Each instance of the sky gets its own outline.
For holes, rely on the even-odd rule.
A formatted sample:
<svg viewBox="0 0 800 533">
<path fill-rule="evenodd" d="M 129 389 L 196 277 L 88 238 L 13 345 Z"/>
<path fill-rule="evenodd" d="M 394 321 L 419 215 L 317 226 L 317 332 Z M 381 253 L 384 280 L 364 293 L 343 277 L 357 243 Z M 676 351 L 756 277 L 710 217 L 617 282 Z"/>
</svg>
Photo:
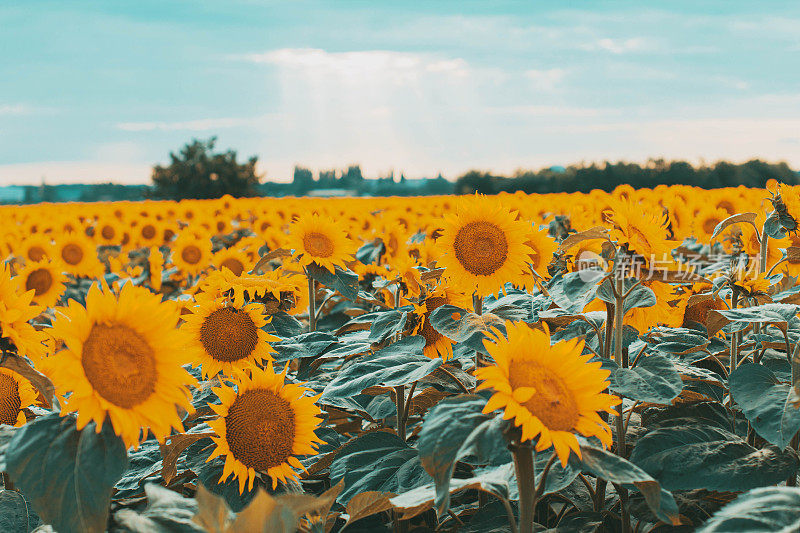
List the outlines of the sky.
<svg viewBox="0 0 800 533">
<path fill-rule="evenodd" d="M 318 170 L 360 164 L 366 177 L 403 173 L 410 177 L 443 175 L 452 179 L 472 168 L 509 174 L 516 169 L 609 160 L 645 161 L 652 157 L 701 161 L 763 159 L 800 165 L 800 2 L 688 1 L 653 2 L 415 1 L 120 0 L 116 1 L 33 0 L 0 4 L 0 185 L 38 183 L 149 182 L 151 168 L 192 139 L 218 136 L 217 148 L 236 150 L 242 160 L 255 154 L 267 181 L 290 181 L 295 164 Z"/>
</svg>

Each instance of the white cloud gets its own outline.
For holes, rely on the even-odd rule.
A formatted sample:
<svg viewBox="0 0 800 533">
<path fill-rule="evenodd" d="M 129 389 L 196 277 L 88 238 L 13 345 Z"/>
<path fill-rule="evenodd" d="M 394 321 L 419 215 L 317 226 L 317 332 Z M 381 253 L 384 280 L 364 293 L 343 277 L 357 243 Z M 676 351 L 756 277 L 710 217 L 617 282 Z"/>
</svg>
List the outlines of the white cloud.
<svg viewBox="0 0 800 533">
<path fill-rule="evenodd" d="M 566 74 L 566 70 L 559 68 L 552 68 L 542 70 L 532 69 L 525 71 L 525 75 L 531 82 L 533 86 L 537 89 L 545 91 L 552 91 L 556 89 L 559 84 L 564 78 Z"/>
<path fill-rule="evenodd" d="M 636 53 L 650 51 L 654 49 L 653 43 L 644 38 L 637 37 L 623 39 L 601 38 L 596 40 L 579 46 L 579 48 L 588 51 L 605 51 L 616 55 L 630 53 Z"/>
<path fill-rule="evenodd" d="M 0 104 L 0 116 L 7 115 L 22 115 L 27 114 L 31 112 L 31 108 L 29 106 L 22 104 Z"/>
<path fill-rule="evenodd" d="M 113 161 L 51 161 L 28 163 L 0 165 L 0 185 L 40 184 L 43 180 L 50 184 L 73 183 L 101 183 L 105 182 L 126 183 L 146 183 L 150 180 L 151 170 L 151 165 L 134 163 L 124 164 Z"/>
</svg>

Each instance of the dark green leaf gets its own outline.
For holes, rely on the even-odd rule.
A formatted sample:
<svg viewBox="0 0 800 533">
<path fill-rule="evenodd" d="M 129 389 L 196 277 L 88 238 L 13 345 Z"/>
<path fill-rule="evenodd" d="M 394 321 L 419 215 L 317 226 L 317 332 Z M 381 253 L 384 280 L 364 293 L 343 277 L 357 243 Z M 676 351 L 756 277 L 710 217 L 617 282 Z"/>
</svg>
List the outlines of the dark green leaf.
<svg viewBox="0 0 800 533">
<path fill-rule="evenodd" d="M 155 484 L 149 484 L 144 487 L 148 500 L 147 507 L 141 513 L 130 509 L 122 509 L 116 512 L 113 517 L 116 527 L 112 528 L 112 532 L 147 533 L 202 533 L 206 531 L 192 520 L 199 509 L 197 503 L 194 499 L 186 498 L 175 492 Z"/>
<path fill-rule="evenodd" d="M 9 445 L 7 453 L 7 468 L 12 480 L 30 500 L 40 517 L 59 531 L 101 532 L 105 530 L 112 489 L 127 467 L 126 449 L 121 439 L 115 435 L 110 423 L 105 424 L 100 433 L 96 432 L 94 423 L 90 423 L 81 432 L 76 429 L 74 416 L 61 418 L 55 413 L 38 418 L 25 425 L 16 432 Z"/>
<path fill-rule="evenodd" d="M 566 274 L 561 278 L 555 278 L 550 286 L 549 291 L 554 303 L 559 307 L 571 313 L 579 313 L 595 298 L 598 285 L 598 278 L 591 276 L 587 277 L 585 272 L 575 272 Z"/>
<path fill-rule="evenodd" d="M 353 496 L 362 492 L 371 491 L 390 492 L 396 494 L 409 491 L 432 481 L 422 466 L 416 450 L 405 443 L 395 434 L 382 431 L 377 431 L 364 434 L 354 439 L 340 449 L 330 466 L 330 478 L 332 484 L 337 484 L 342 478 L 345 482 L 345 488 L 336 500 L 345 505 Z"/>
<path fill-rule="evenodd" d="M 352 301 L 357 299 L 359 290 L 358 285 L 358 275 L 351 271 L 343 269 L 337 265 L 333 274 L 325 268 L 312 263 L 306 267 L 307 272 L 312 278 L 331 289 L 336 290 L 346 298 Z"/>
<path fill-rule="evenodd" d="M 370 387 L 377 386 L 392 387 L 402 385 L 409 385 L 433 372 L 442 363 L 441 359 L 430 359 L 421 353 L 426 340 L 420 336 L 407 337 L 380 350 L 374 354 L 361 357 L 352 361 L 340 371 L 336 377 L 326 386 L 319 401 L 326 404 L 348 406 L 347 399 Z"/>
<path fill-rule="evenodd" d="M 376 313 L 371 313 L 371 315 L 375 315 L 371 325 L 368 340 L 372 342 L 382 342 L 390 337 L 401 331 L 405 328 L 407 320 L 407 312 L 399 310 L 390 310 Z"/>
<path fill-rule="evenodd" d="M 483 344 L 486 333 L 494 326 L 504 332 L 504 321 L 497 316 L 490 313 L 478 315 L 452 305 L 446 304 L 434 310 L 429 317 L 431 324 L 438 332 L 456 342 L 464 345 L 473 350 L 482 352 L 486 351 Z"/>
<path fill-rule="evenodd" d="M 22 493 L 10 490 L 0 490 L 0 531 L 11 533 L 28 533 L 41 524 L 41 520 L 33 512 Z"/>
<path fill-rule="evenodd" d="M 790 403 L 791 386 L 787 383 L 781 383 L 771 371 L 763 366 L 754 364 L 744 364 L 736 369 L 729 377 L 729 384 L 733 398 L 740 407 L 756 432 L 769 442 L 781 448 L 785 448 L 800 428 L 800 411 Z"/>
<path fill-rule="evenodd" d="M 798 465 L 797 454 L 790 450 L 784 452 L 773 446 L 755 449 L 737 435 L 717 427 L 697 423 L 692 425 L 657 428 L 640 437 L 631 455 L 631 461 L 657 479 L 668 490 L 704 489 L 722 491 L 739 491 L 777 483 L 796 473 Z"/>
<path fill-rule="evenodd" d="M 658 481 L 639 467 L 623 458 L 597 447 L 581 443 L 581 459 L 572 454 L 569 461 L 575 466 L 596 476 L 627 487 L 639 489 L 653 513 L 666 523 L 679 524 L 678 509 L 674 499 L 670 493 L 662 488 Z"/>
<path fill-rule="evenodd" d="M 668 404 L 679 395 L 683 388 L 683 383 L 671 360 L 667 357 L 657 353 L 640 357 L 636 366 L 632 368 L 621 368 L 617 366 L 609 378 L 610 388 L 613 392 L 631 399 L 644 402 L 663 404 Z"/>
<path fill-rule="evenodd" d="M 277 353 L 274 356 L 275 361 L 279 363 L 284 363 L 290 360 L 298 358 L 316 358 L 327 349 L 338 342 L 338 338 L 334 335 L 324 332 L 316 331 L 303 334 L 271 344 Z"/>
<path fill-rule="evenodd" d="M 698 532 L 703 533 L 766 533 L 800 531 L 800 488 L 792 487 L 767 487 L 752 490 L 741 495 L 714 514 Z"/>
</svg>

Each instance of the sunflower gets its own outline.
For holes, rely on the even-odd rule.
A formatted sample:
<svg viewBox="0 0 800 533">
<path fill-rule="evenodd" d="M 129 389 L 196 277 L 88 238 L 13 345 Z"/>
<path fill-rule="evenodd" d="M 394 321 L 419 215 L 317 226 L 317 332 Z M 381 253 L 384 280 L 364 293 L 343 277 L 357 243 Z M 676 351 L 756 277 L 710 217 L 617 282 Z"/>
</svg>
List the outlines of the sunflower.
<svg viewBox="0 0 800 533">
<path fill-rule="evenodd" d="M 132 228 L 133 236 L 133 240 L 138 247 L 145 247 L 158 246 L 163 243 L 164 235 L 164 227 L 155 218 L 146 218 L 140 222 L 135 228 Z"/>
<path fill-rule="evenodd" d="M 547 266 L 552 258 L 554 253 L 557 249 L 558 245 L 552 237 L 550 237 L 547 230 L 540 230 L 532 227 L 528 233 L 525 244 L 531 249 L 528 253 L 530 267 L 541 276 L 547 274 Z"/>
<path fill-rule="evenodd" d="M 236 305 L 224 298 L 198 298 L 195 305 L 190 308 L 191 314 L 183 315 L 184 323 L 181 327 L 190 339 L 187 355 L 194 366 L 201 366 L 204 377 L 213 376 L 221 371 L 229 376 L 233 370 L 253 365 L 269 357 L 274 351 L 269 343 L 280 339 L 267 333 L 262 329 L 268 322 L 259 304 Z"/>
<path fill-rule="evenodd" d="M 466 309 L 470 304 L 469 299 L 461 292 L 444 283 L 430 293 L 420 305 L 415 305 L 414 313 L 417 318 L 417 324 L 413 332 L 414 335 L 420 335 L 427 340 L 422 352 L 429 358 L 441 357 L 444 362 L 452 358 L 454 341 L 438 332 L 430 323 L 430 314 L 443 305 L 452 305 Z"/>
<path fill-rule="evenodd" d="M 511 212 L 495 198 L 477 195 L 459 200 L 456 215 L 445 215 L 445 225 L 442 235 L 436 242 L 445 252 L 440 261 L 441 265 L 446 268 L 448 278 L 469 292 L 476 291 L 481 297 L 501 291 L 507 281 L 514 282 L 523 274 L 530 249 L 525 244 L 528 232 L 527 224 L 517 220 L 516 213 Z"/>
<path fill-rule="evenodd" d="M 171 247 L 173 251 L 171 258 L 174 265 L 186 274 L 197 275 L 207 268 L 211 255 L 211 244 L 210 240 L 184 230 L 173 243 Z"/>
<path fill-rule="evenodd" d="M 41 331 L 36 330 L 29 322 L 36 317 L 45 309 L 41 306 L 31 304 L 35 291 L 31 290 L 23 292 L 20 287 L 18 277 L 12 278 L 10 271 L 5 263 L 0 263 L 0 347 L 4 350 L 14 348 L 17 354 L 37 360 L 45 356 L 47 352 L 48 335 Z"/>
<path fill-rule="evenodd" d="M 482 381 L 477 390 L 491 389 L 495 391 L 483 411 L 487 413 L 503 408 L 505 419 L 515 419 L 515 426 L 521 426 L 523 441 L 538 437 L 535 450 L 542 451 L 553 445 L 562 465 L 566 466 L 571 449 L 580 457 L 581 453 L 575 433 L 597 437 L 605 447 L 612 443 L 611 429 L 599 416 L 600 410 L 616 414 L 612 407 L 620 402 L 618 398 L 603 392 L 608 386 L 609 371 L 601 369 L 601 362 L 589 362 L 591 355 L 582 355 L 583 342 L 575 339 L 559 342 L 551 346 L 549 331 L 544 323 L 544 331 L 532 329 L 526 323 L 506 321 L 507 339 L 496 329 L 484 343 L 488 352 L 495 359 L 495 365 L 479 368 L 474 374 Z"/>
<path fill-rule="evenodd" d="M 279 309 L 288 310 L 294 307 L 303 290 L 307 291 L 307 287 L 302 282 L 304 276 L 293 276 L 300 279 L 298 283 L 293 283 L 287 275 L 281 270 L 268 271 L 263 274 L 244 274 L 237 276 L 228 269 L 211 272 L 200 284 L 199 289 L 215 298 L 224 295 L 230 299 L 236 307 L 242 307 L 246 302 L 259 301 L 267 306 L 268 314 L 272 314 Z M 278 308 L 272 309 L 274 303 Z"/>
<path fill-rule="evenodd" d="M 113 216 L 108 216 L 100 219 L 94 226 L 94 238 L 97 243 L 103 245 L 119 245 L 122 241 L 124 233 L 123 224 L 120 220 Z"/>
<path fill-rule="evenodd" d="M 220 483 L 234 475 L 238 480 L 240 492 L 244 492 L 245 485 L 252 490 L 255 479 L 264 473 L 271 478 L 273 490 L 279 482 L 298 478 L 295 469 L 304 469 L 296 456 L 316 453 L 317 444 L 323 442 L 313 433 L 321 421 L 319 417 L 321 410 L 314 404 L 319 396 L 307 396 L 309 389 L 296 384 L 284 384 L 287 369 L 276 375 L 270 362 L 265 369 L 254 369 L 249 377 L 244 373 L 239 373 L 233 378 L 237 389 L 225 386 L 213 389 L 222 403 L 209 405 L 221 418 L 208 423 L 217 434 L 212 439 L 216 446 L 208 461 L 220 456 L 225 456 L 225 463 Z"/>
<path fill-rule="evenodd" d="M 248 270 L 247 266 L 250 266 L 250 260 L 246 254 L 238 249 L 232 247 L 230 248 L 225 248 L 215 253 L 212 258 L 212 263 L 218 270 L 227 269 L 236 276 L 239 276 Z"/>
<path fill-rule="evenodd" d="M 667 238 L 668 224 L 668 215 L 662 212 L 659 207 L 651 207 L 631 202 L 624 201 L 614 203 L 613 209 L 604 213 L 612 225 L 610 232 L 610 237 L 617 242 L 619 246 L 624 246 L 629 252 L 634 253 L 644 258 L 648 262 L 652 259 L 659 261 L 671 261 L 671 252 L 677 243 Z"/>
<path fill-rule="evenodd" d="M 156 292 L 160 292 L 162 286 L 164 266 L 164 256 L 158 247 L 152 246 L 149 250 L 148 262 L 149 282 L 151 288 Z"/>
<path fill-rule="evenodd" d="M 0 424 L 4 424 L 14 426 L 20 426 L 26 423 L 26 418 L 23 409 L 37 404 L 38 393 L 31 383 L 21 375 L 7 368 L 0 368 Z"/>
<path fill-rule="evenodd" d="M 64 270 L 76 276 L 93 277 L 101 276 L 104 272 L 104 268 L 97 256 L 97 249 L 95 243 L 83 234 L 75 232 L 71 233 L 67 232 L 59 235 L 55 238 L 56 246 L 56 259 L 61 260 Z"/>
<path fill-rule="evenodd" d="M 23 257 L 25 261 L 41 261 L 45 259 L 55 257 L 55 250 L 51 236 L 38 233 L 35 233 L 24 237 L 24 239 L 17 248 L 17 255 Z"/>
<path fill-rule="evenodd" d="M 43 370 L 54 383 L 58 394 L 63 398 L 62 413 L 78 411 L 77 425 L 80 430 L 90 421 L 96 421 L 98 432 L 108 416 L 115 431 L 128 446 L 138 446 L 142 436 L 142 428 L 149 428 L 160 441 L 174 429 L 183 430 L 178 408 L 192 410 L 188 385 L 195 383 L 193 377 L 181 366 L 184 361 L 185 337 L 177 327 L 179 315 L 177 305 L 160 302 L 161 298 L 145 288 L 125 284 L 117 296 L 103 280 L 102 289 L 95 283 L 88 291 L 85 308 L 72 299 L 67 307 L 59 308 L 52 330 L 54 337 L 63 341 L 66 348 L 46 359 Z"/>
<path fill-rule="evenodd" d="M 51 307 L 55 306 L 60 296 L 64 293 L 65 287 L 64 283 L 65 277 L 61 271 L 61 265 L 52 261 L 45 260 L 37 262 L 29 262 L 18 274 L 18 281 L 25 291 L 34 290 L 33 302 L 46 307 Z"/>
<path fill-rule="evenodd" d="M 313 263 L 333 273 L 335 265 L 344 266 L 347 261 L 351 260 L 355 250 L 353 243 L 349 240 L 346 233 L 332 219 L 314 214 L 299 217 L 291 226 L 289 237 L 290 245 L 294 252 L 294 256 L 304 267 Z"/>
</svg>

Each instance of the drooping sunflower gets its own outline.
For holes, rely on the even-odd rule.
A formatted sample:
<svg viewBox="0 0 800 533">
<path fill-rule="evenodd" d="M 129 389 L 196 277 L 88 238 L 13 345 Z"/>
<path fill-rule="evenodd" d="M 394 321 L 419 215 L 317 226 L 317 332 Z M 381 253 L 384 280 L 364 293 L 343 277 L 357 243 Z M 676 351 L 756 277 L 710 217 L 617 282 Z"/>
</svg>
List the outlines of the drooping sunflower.
<svg viewBox="0 0 800 533">
<path fill-rule="evenodd" d="M 672 261 L 671 252 L 678 243 L 667 238 L 668 233 L 668 215 L 663 212 L 660 207 L 656 207 L 624 201 L 614 202 L 613 209 L 605 213 L 612 226 L 610 237 L 617 241 L 618 245 L 626 247 L 629 252 L 634 253 L 644 258 L 648 262 L 652 259 L 659 261 Z"/>
<path fill-rule="evenodd" d="M 61 270 L 61 265 L 53 261 L 44 260 L 39 262 L 30 262 L 23 268 L 19 271 L 18 276 L 19 282 L 26 292 L 33 289 L 34 293 L 32 301 L 45 307 L 54 307 L 65 289 L 64 280 L 66 279 Z"/>
<path fill-rule="evenodd" d="M 42 306 L 32 304 L 34 290 L 22 291 L 19 285 L 19 278 L 13 276 L 5 263 L 0 262 L 0 345 L 5 349 L 15 348 L 18 355 L 28 357 L 37 360 L 45 356 L 48 350 L 48 334 L 38 330 L 29 322 L 45 310 Z"/>
<path fill-rule="evenodd" d="M 547 230 L 540 230 L 533 227 L 529 230 L 525 244 L 531 249 L 528 253 L 530 267 L 541 276 L 545 276 L 547 272 L 547 266 L 552 258 L 554 253 L 557 249 L 558 245 L 553 238 L 549 235 Z"/>
<path fill-rule="evenodd" d="M 209 294 L 214 298 L 224 295 L 231 299 L 235 306 L 240 307 L 246 303 L 257 300 L 264 304 L 269 315 L 279 310 L 287 311 L 297 306 L 307 288 L 302 286 L 302 279 L 294 283 L 289 276 L 285 276 L 282 269 L 268 271 L 263 274 L 252 274 L 244 273 L 238 276 L 226 268 L 218 271 L 211 272 L 200 284 L 202 291 Z M 298 279 L 304 276 L 293 276 Z"/>
<path fill-rule="evenodd" d="M 466 291 L 476 291 L 482 297 L 502 291 L 505 283 L 518 281 L 524 270 L 531 249 L 526 245 L 528 225 L 518 220 L 515 213 L 511 212 L 497 199 L 478 195 L 459 199 L 456 215 L 446 215 L 444 229 L 437 243 L 445 253 L 439 261 L 446 270 L 447 277 Z"/>
<path fill-rule="evenodd" d="M 101 276 L 104 272 L 104 268 L 97 255 L 97 248 L 94 242 L 89 239 L 85 234 L 75 232 L 71 233 L 67 232 L 55 237 L 57 259 L 62 263 L 64 270 L 76 276 L 91 277 Z"/>
<path fill-rule="evenodd" d="M 495 359 L 495 365 L 480 368 L 474 373 L 481 382 L 477 390 L 490 389 L 496 391 L 483 410 L 488 413 L 501 408 L 505 419 L 514 419 L 515 426 L 520 426 L 524 442 L 537 437 L 536 450 L 541 451 L 553 445 L 562 465 L 566 466 L 571 450 L 580 457 L 581 453 L 575 433 L 597 437 L 605 447 L 612 443 L 611 430 L 599 415 L 600 411 L 615 413 L 612 407 L 620 402 L 618 398 L 603 392 L 608 386 L 609 371 L 601 369 L 601 362 L 589 362 L 591 355 L 582 355 L 583 341 L 572 340 L 559 342 L 551 346 L 549 331 L 544 323 L 544 331 L 533 329 L 523 322 L 516 323 L 508 321 L 506 325 L 507 339 L 496 329 L 484 343 L 488 353 Z"/>
<path fill-rule="evenodd" d="M 202 367 L 204 377 L 213 376 L 221 371 L 229 376 L 234 370 L 252 366 L 256 363 L 268 358 L 274 351 L 269 343 L 280 340 L 262 329 L 268 321 L 260 304 L 250 304 L 239 306 L 224 298 L 198 298 L 195 305 L 190 308 L 191 314 L 183 315 L 184 323 L 180 328 L 187 334 L 189 341 L 187 355 L 193 365 Z"/>
<path fill-rule="evenodd" d="M 195 275 L 200 274 L 207 267 L 211 257 L 211 241 L 207 238 L 202 238 L 188 231 L 183 230 L 171 246 L 173 252 L 171 257 L 173 264 L 186 274 Z"/>
<path fill-rule="evenodd" d="M 299 217 L 290 227 L 289 243 L 294 252 L 293 257 L 299 261 L 304 267 L 314 263 L 333 273 L 335 265 L 344 266 L 347 261 L 351 260 L 356 249 L 346 234 L 333 219 L 314 214 Z"/>
<path fill-rule="evenodd" d="M 26 419 L 23 409 L 37 404 L 38 393 L 31 383 L 21 375 L 7 368 L 0 368 L 0 424 L 4 424 L 14 426 L 20 426 L 26 423 Z"/>
<path fill-rule="evenodd" d="M 78 411 L 77 425 L 80 430 L 90 421 L 96 421 L 98 432 L 108 416 L 115 431 L 128 446 L 139 446 L 143 428 L 149 428 L 160 441 L 174 428 L 181 432 L 183 428 L 177 407 L 191 411 L 189 384 L 196 382 L 183 367 L 186 338 L 177 327 L 180 312 L 174 304 L 162 303 L 159 296 L 142 287 L 125 284 L 117 295 L 102 281 L 102 290 L 96 283 L 88 290 L 85 308 L 72 299 L 66 307 L 59 308 L 52 330 L 54 337 L 63 341 L 65 348 L 47 359 L 42 368 L 55 385 L 57 393 L 63 398 L 62 413 Z M 72 391 L 68 399 L 63 396 Z"/>
<path fill-rule="evenodd" d="M 265 369 L 254 369 L 249 376 L 240 372 L 235 376 L 236 390 L 226 386 L 214 389 L 222 404 L 209 406 L 221 417 L 208 423 L 217 435 L 211 439 L 217 444 L 208 460 L 225 455 L 225 463 L 220 482 L 226 481 L 232 474 L 237 478 L 240 492 L 247 486 L 251 491 L 256 478 L 264 474 L 270 477 L 274 489 L 278 482 L 298 478 L 295 470 L 304 468 L 296 456 L 316 453 L 316 445 L 322 441 L 313 433 L 321 421 L 319 417 L 321 410 L 314 404 L 319 396 L 307 396 L 309 389 L 296 384 L 284 384 L 288 368 L 276 375 L 270 362 Z"/>
<path fill-rule="evenodd" d="M 449 286 L 444 280 L 441 285 L 429 294 L 421 304 L 415 306 L 414 312 L 418 322 L 412 334 L 422 336 L 427 340 L 422 352 L 429 358 L 441 357 L 444 362 L 452 358 L 454 341 L 440 333 L 432 325 L 430 321 L 430 314 L 443 305 L 452 305 L 466 309 L 471 303 L 468 297 L 458 290 Z"/>
</svg>

